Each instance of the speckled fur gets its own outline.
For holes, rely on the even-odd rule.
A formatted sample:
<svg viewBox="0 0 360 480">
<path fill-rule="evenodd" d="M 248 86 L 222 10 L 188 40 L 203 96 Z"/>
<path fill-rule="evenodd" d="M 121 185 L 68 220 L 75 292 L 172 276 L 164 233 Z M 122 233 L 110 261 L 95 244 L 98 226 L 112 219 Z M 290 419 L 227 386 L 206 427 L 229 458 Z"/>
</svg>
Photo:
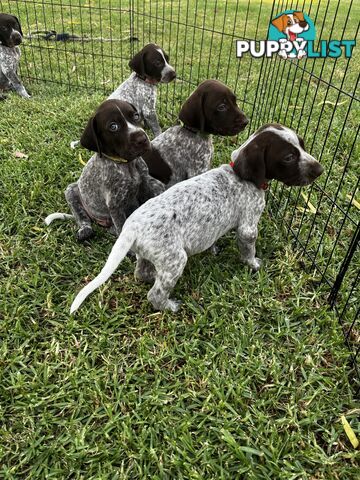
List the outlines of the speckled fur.
<svg viewBox="0 0 360 480">
<path fill-rule="evenodd" d="M 26 90 L 17 74 L 17 71 L 20 59 L 21 54 L 19 46 L 10 47 L 0 44 L 0 90 L 6 91 L 9 90 L 14 90 L 21 96 L 25 98 L 30 98 L 30 96 Z"/>
<path fill-rule="evenodd" d="M 154 284 L 148 294 L 148 299 L 155 309 L 176 311 L 179 305 L 177 301 L 169 299 L 169 295 L 181 275 L 189 257 L 205 250 L 212 246 L 216 240 L 232 229 L 236 229 L 239 243 L 241 260 L 255 270 L 260 268 L 260 260 L 255 257 L 255 244 L 257 236 L 257 225 L 265 204 L 264 191 L 257 189 L 251 182 L 241 181 L 230 166 L 225 165 L 175 185 L 159 196 L 150 200 L 134 212 L 125 222 L 122 233 L 117 240 L 101 273 L 78 294 L 72 306 L 72 311 L 76 310 L 87 296 L 110 277 L 130 248 L 137 254 L 137 265 L 135 273 L 137 278 L 149 282 L 155 280 Z"/>
<path fill-rule="evenodd" d="M 225 165 L 174 185 L 159 196 L 151 199 L 134 212 L 125 222 L 122 233 L 116 242 L 101 273 L 91 282 L 79 292 L 72 305 L 71 312 L 75 311 L 89 294 L 106 281 L 112 275 L 130 248 L 137 254 L 136 277 L 147 282 L 155 281 L 147 296 L 155 309 L 168 309 L 174 311 L 178 309 L 179 303 L 169 298 L 170 293 L 183 271 L 189 256 L 202 252 L 212 246 L 216 240 L 232 229 L 236 230 L 241 260 L 257 272 L 262 262 L 256 257 L 255 247 L 258 231 L 257 226 L 265 205 L 265 193 L 261 186 L 256 186 L 266 180 L 277 179 L 288 185 L 308 185 L 323 173 L 323 167 L 305 149 L 303 141 L 296 133 L 287 128 L 277 124 L 269 124 L 259 129 L 247 142 L 232 153 L 232 166 Z M 259 182 L 258 173 L 263 170 L 265 177 Z"/>
<path fill-rule="evenodd" d="M 141 157 L 127 163 L 116 163 L 95 153 L 84 168 L 78 181 L 69 185 L 65 192 L 65 196 L 74 218 L 79 227 L 78 238 L 81 241 L 89 237 L 93 234 L 91 225 L 93 221 L 105 227 L 110 228 L 111 233 L 118 236 L 127 217 L 142 204 L 150 198 L 163 192 L 165 188 L 163 184 L 149 175 L 147 166 Z M 68 215 L 55 213 L 50 215 L 44 220 L 48 226 L 54 219 L 68 219 Z"/>
<path fill-rule="evenodd" d="M 123 82 L 107 99 L 118 99 L 127 101 L 133 105 L 142 116 L 146 124 L 151 130 L 155 136 L 159 135 L 161 132 L 156 113 L 156 108 L 157 86 L 154 84 L 150 84 L 138 77 L 134 71 L 128 79 Z"/>
<path fill-rule="evenodd" d="M 175 126 L 168 129 L 156 138 L 152 140 L 152 144 L 171 168 L 172 174 L 169 182 L 167 188 L 179 182 L 190 178 L 205 172 L 210 169 L 214 149 L 211 135 L 204 135 L 199 133 L 195 133 L 181 126 Z"/>
</svg>

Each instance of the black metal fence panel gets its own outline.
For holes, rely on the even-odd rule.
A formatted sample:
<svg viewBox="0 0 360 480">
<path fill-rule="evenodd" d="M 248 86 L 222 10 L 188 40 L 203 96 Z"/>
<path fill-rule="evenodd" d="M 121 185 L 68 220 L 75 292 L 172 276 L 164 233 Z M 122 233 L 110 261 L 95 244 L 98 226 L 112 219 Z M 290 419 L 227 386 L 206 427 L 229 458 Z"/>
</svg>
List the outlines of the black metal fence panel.
<svg viewBox="0 0 360 480">
<path fill-rule="evenodd" d="M 360 2 L 331 0 L 308 1 L 192 0 L 145 1 L 135 0 L 57 0 L 0 0 L 0 10 L 20 17 L 26 39 L 22 47 L 21 74 L 24 80 L 51 82 L 88 91 L 102 90 L 107 95 L 129 75 L 128 61 L 134 53 L 148 42 L 157 43 L 170 53 L 171 63 L 176 66 L 178 81 L 160 88 L 159 104 L 160 112 L 170 125 L 175 121 L 181 104 L 200 81 L 209 78 L 218 78 L 234 90 L 241 106 L 251 118 L 249 135 L 264 123 L 279 122 L 293 128 L 303 137 L 308 151 L 324 165 L 325 173 L 307 190 L 289 189 L 274 183 L 268 194 L 268 209 L 289 238 L 293 240 L 305 267 L 328 287 L 330 304 L 336 311 L 351 353 L 351 363 L 359 379 L 357 364 L 360 346 L 359 319 L 359 172 L 359 121 L 360 107 L 358 90 L 360 58 L 356 47 L 351 58 L 283 59 L 277 55 L 260 59 L 248 55 L 236 59 L 236 40 L 266 40 L 271 19 L 283 11 L 293 8 L 305 12 L 313 21 L 317 30 L 315 48 L 319 47 L 320 40 L 358 38 Z M 62 36 L 56 42 L 56 33 L 74 36 L 65 42 Z"/>
</svg>

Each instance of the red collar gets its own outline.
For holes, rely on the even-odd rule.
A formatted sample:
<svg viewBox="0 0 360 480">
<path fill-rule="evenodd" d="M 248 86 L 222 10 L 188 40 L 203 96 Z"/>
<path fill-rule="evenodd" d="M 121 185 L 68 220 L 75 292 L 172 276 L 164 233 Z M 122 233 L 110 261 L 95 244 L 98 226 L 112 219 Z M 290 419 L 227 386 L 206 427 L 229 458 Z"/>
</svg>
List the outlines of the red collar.
<svg viewBox="0 0 360 480">
<path fill-rule="evenodd" d="M 265 182 L 260 185 L 260 189 L 265 190 L 267 190 L 269 186 L 267 182 Z M 234 163 L 232 160 L 229 165 L 233 168 L 234 167 Z"/>
</svg>

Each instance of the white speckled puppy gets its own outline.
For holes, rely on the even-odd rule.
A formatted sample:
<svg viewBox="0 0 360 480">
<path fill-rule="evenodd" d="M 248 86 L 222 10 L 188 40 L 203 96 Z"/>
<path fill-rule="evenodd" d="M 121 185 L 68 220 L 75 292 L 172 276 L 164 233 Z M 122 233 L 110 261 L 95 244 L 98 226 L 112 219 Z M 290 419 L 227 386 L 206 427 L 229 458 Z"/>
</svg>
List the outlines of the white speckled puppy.
<svg viewBox="0 0 360 480">
<path fill-rule="evenodd" d="M 183 124 L 169 128 L 151 142 L 151 150 L 142 156 L 148 166 L 150 175 L 161 181 L 168 187 L 174 184 L 205 172 L 210 168 L 213 155 L 213 149 L 212 134 L 222 136 L 236 135 L 246 127 L 248 120 L 245 115 L 238 107 L 234 93 L 224 84 L 216 80 L 207 80 L 202 82 L 184 103 L 179 114 L 179 118 Z"/>
<path fill-rule="evenodd" d="M 177 77 L 174 68 L 168 63 L 169 58 L 162 48 L 155 44 L 148 44 L 130 60 L 129 65 L 133 72 L 128 79 L 121 84 L 107 99 L 114 99 L 125 100 L 132 104 L 141 115 L 144 120 L 146 125 L 150 128 L 155 136 L 159 135 L 161 132 L 156 113 L 156 105 L 157 83 L 169 83 Z"/>
<path fill-rule="evenodd" d="M 100 274 L 80 291 L 71 307 L 71 312 L 76 311 L 86 297 L 109 278 L 130 249 L 137 255 L 136 277 L 145 281 L 155 281 L 148 295 L 148 299 L 155 309 L 177 311 L 180 303 L 168 297 L 183 271 L 189 256 L 202 252 L 207 249 L 219 238 L 234 228 L 237 232 L 241 260 L 256 271 L 260 266 L 260 261 L 255 255 L 255 245 L 257 237 L 257 226 L 265 205 L 265 181 L 272 179 L 276 179 L 290 186 L 308 185 L 323 172 L 323 168 L 311 155 L 305 152 L 303 141 L 292 130 L 277 124 L 263 126 L 232 154 L 232 163 L 212 170 L 175 185 L 160 195 L 151 199 L 134 212 L 126 221 L 121 234 L 114 245 L 106 263 Z"/>
<path fill-rule="evenodd" d="M 0 91 L 14 90 L 21 96 L 25 98 L 30 98 L 30 96 L 23 85 L 17 73 L 21 53 L 18 45 L 21 44 L 23 36 L 20 23 L 16 16 L 0 13 Z"/>
</svg>

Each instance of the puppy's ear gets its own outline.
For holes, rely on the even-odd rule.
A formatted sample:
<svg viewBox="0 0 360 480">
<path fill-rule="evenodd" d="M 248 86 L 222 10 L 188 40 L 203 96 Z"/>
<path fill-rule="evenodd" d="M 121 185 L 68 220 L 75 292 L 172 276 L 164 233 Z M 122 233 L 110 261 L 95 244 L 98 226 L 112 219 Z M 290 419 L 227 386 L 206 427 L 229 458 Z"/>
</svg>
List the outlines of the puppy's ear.
<svg viewBox="0 0 360 480">
<path fill-rule="evenodd" d="M 205 103 L 205 99 L 206 93 L 202 92 L 195 91 L 185 102 L 182 107 L 179 114 L 179 119 L 187 126 L 204 132 L 206 120 L 204 108 Z"/>
<path fill-rule="evenodd" d="M 238 155 L 234 163 L 233 169 L 240 178 L 254 183 L 259 189 L 266 179 L 265 146 L 256 145 L 255 142 L 252 142 L 242 150 Z"/>
<path fill-rule="evenodd" d="M 102 154 L 101 143 L 99 138 L 97 124 L 96 115 L 91 117 L 88 122 L 82 135 L 80 141 L 81 145 L 85 148 L 98 153 L 101 155 Z"/>
<path fill-rule="evenodd" d="M 20 33 L 22 37 L 23 35 L 23 31 L 22 33 L 21 25 L 19 19 L 15 16 L 13 14 L 13 17 L 16 21 L 18 25 L 18 30 Z"/>
<path fill-rule="evenodd" d="M 280 17 L 276 18 L 271 22 L 279 31 L 283 33 L 285 29 L 285 19 L 286 15 L 281 15 Z"/>
<path fill-rule="evenodd" d="M 145 53 L 141 51 L 140 50 L 129 62 L 129 67 L 135 72 L 139 75 L 144 76 L 146 73 L 145 68 L 144 57 Z"/>
</svg>

